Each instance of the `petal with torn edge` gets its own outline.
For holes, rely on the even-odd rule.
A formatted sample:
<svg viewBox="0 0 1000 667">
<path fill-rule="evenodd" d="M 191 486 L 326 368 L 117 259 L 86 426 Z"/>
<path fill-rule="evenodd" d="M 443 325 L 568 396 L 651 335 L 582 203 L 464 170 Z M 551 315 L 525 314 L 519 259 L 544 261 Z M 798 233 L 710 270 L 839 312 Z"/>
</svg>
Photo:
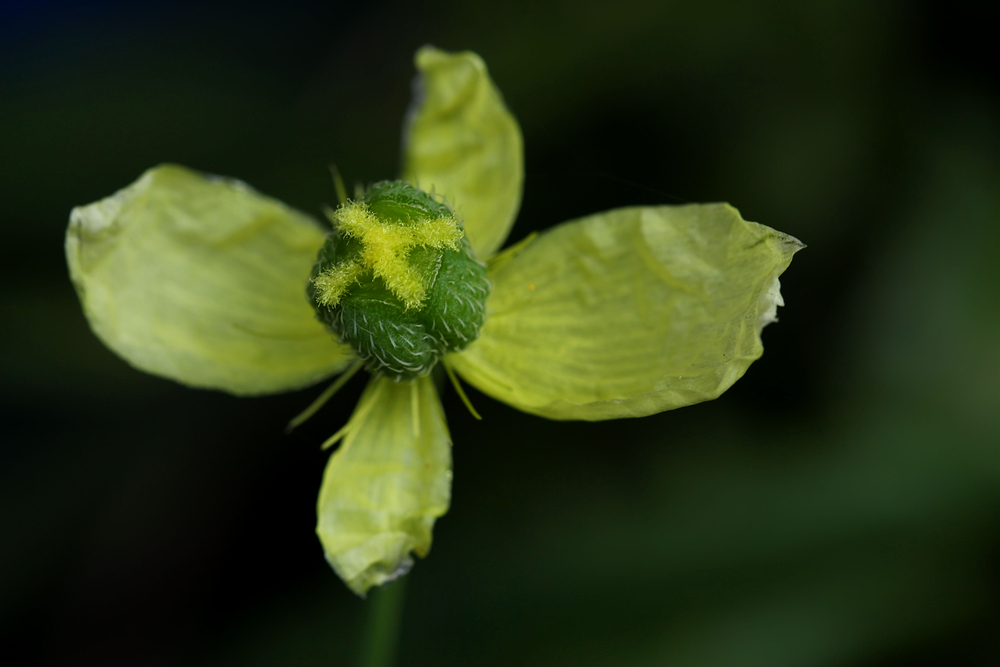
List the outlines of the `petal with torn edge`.
<svg viewBox="0 0 1000 667">
<path fill-rule="evenodd" d="M 396 382 L 386 378 L 377 378 L 370 381 L 345 429 L 346 434 L 340 447 L 331 457 L 325 471 L 317 506 L 317 531 L 329 563 L 355 593 L 362 595 L 372 586 L 380 585 L 406 573 L 412 564 L 411 551 L 424 558 L 430 550 L 434 520 L 446 513 L 449 505 L 452 473 L 450 439 L 441 405 L 430 377 L 424 376 L 409 382 Z"/>
<path fill-rule="evenodd" d="M 478 257 L 486 258 L 501 246 L 508 234 L 520 205 L 523 179 L 523 147 L 520 129 L 512 114 L 508 111 L 483 62 L 476 54 L 469 52 L 450 54 L 426 46 L 416 54 L 416 65 L 420 73 L 414 87 L 414 98 L 404 133 L 404 166 L 402 178 L 427 191 L 443 195 L 458 216 L 463 219 L 469 241 Z"/>
<path fill-rule="evenodd" d="M 133 184 L 106 199 L 73 210 L 66 236 L 66 252 L 71 276 L 92 329 L 105 344 L 137 368 L 196 387 L 219 389 L 240 395 L 272 393 L 309 385 L 335 372 L 350 362 L 350 353 L 318 323 L 304 293 L 311 268 L 325 233 L 313 219 L 257 192 L 239 181 L 206 176 L 179 166 L 165 165 L 148 170 Z"/>
<path fill-rule="evenodd" d="M 448 357 L 455 370 L 480 390 L 515 407 L 550 418 L 595 420 L 643 416 L 719 397 L 762 353 L 761 328 L 774 319 L 775 306 L 782 305 L 777 279 L 802 245 L 797 239 L 741 218 L 737 210 L 726 204 L 622 208 L 561 225 L 509 257 L 500 256 L 490 270 L 494 288 L 488 302 L 488 318 L 479 339 L 462 352 Z"/>
</svg>

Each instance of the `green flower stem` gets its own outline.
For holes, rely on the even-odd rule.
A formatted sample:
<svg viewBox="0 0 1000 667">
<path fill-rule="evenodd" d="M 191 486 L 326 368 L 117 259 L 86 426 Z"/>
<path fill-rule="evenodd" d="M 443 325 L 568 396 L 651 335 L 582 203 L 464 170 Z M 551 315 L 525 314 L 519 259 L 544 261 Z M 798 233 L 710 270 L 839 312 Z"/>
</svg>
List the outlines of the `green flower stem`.
<svg viewBox="0 0 1000 667">
<path fill-rule="evenodd" d="M 397 652 L 407 577 L 403 577 L 391 583 L 371 589 L 366 605 L 366 615 L 364 633 L 362 637 L 359 664 L 366 667 L 388 667 L 394 664 Z"/>
</svg>

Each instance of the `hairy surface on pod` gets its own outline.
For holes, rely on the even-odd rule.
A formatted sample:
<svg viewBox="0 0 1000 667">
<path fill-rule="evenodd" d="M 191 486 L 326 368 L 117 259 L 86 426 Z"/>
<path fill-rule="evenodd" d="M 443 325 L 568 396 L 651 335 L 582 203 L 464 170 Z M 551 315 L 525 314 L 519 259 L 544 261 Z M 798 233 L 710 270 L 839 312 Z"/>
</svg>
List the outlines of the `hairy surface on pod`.
<svg viewBox="0 0 1000 667">
<path fill-rule="evenodd" d="M 477 338 L 485 317 L 485 302 L 490 290 L 485 266 L 474 258 L 461 226 L 448 207 L 421 190 L 399 180 L 374 184 L 362 200 L 345 204 L 330 215 L 334 228 L 322 247 L 313 268 L 307 292 L 319 319 L 364 360 L 369 370 L 401 381 L 427 374 L 443 354 L 462 349 Z"/>
</svg>

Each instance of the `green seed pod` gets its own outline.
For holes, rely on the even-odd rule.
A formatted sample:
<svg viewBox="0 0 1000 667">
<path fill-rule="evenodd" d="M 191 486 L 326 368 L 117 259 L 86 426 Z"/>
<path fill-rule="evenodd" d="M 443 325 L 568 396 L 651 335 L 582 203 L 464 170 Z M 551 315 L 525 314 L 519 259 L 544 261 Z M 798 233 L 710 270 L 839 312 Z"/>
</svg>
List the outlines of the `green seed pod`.
<svg viewBox="0 0 1000 667">
<path fill-rule="evenodd" d="M 446 205 L 405 182 L 393 181 L 373 184 L 362 200 L 345 203 L 330 215 L 334 228 L 319 253 L 306 290 L 320 320 L 344 342 L 351 346 L 372 372 L 398 380 L 411 379 L 428 373 L 443 354 L 462 349 L 477 338 L 485 317 L 485 301 L 490 289 L 485 266 L 474 258 L 460 222 Z"/>
</svg>

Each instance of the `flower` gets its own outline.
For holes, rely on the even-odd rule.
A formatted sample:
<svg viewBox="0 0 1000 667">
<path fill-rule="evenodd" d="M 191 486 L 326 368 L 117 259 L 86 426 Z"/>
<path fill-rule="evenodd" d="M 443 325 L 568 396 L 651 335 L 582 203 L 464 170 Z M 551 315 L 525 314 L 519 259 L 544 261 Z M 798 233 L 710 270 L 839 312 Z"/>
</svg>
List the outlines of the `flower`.
<svg viewBox="0 0 1000 667">
<path fill-rule="evenodd" d="M 307 417 L 360 366 L 359 353 L 374 372 L 348 424 L 327 442 L 344 440 L 327 465 L 319 496 L 317 530 L 329 563 L 352 590 L 360 594 L 409 570 L 412 554 L 427 555 L 434 521 L 449 509 L 452 444 L 430 370 L 436 360 L 483 392 L 524 411 L 552 419 L 598 420 L 648 415 L 718 397 L 763 353 L 759 334 L 782 304 L 778 279 L 802 244 L 791 237 L 743 218 L 728 204 L 620 208 L 566 223 L 495 254 L 508 235 L 520 202 L 523 174 L 521 132 L 477 55 L 424 48 L 415 55 L 420 84 L 407 122 L 402 179 L 438 226 L 406 237 L 369 238 L 376 193 L 331 213 L 338 234 L 358 247 L 330 246 L 328 234 L 315 220 L 234 180 L 203 175 L 173 164 L 155 167 L 112 197 L 72 210 L 65 243 L 70 274 L 92 329 L 105 344 L 137 368 L 193 386 L 250 396 L 299 389 L 341 372 L 342 376 L 301 418 Z M 416 246 L 440 253 L 465 253 L 493 287 L 473 328 L 432 350 L 429 362 L 396 368 L 347 334 L 336 313 L 366 284 L 392 292 L 397 314 L 422 313 L 438 274 L 412 259 Z M 303 296 L 308 284 L 315 310 Z M 322 322 L 342 334 L 337 341 Z"/>
</svg>

